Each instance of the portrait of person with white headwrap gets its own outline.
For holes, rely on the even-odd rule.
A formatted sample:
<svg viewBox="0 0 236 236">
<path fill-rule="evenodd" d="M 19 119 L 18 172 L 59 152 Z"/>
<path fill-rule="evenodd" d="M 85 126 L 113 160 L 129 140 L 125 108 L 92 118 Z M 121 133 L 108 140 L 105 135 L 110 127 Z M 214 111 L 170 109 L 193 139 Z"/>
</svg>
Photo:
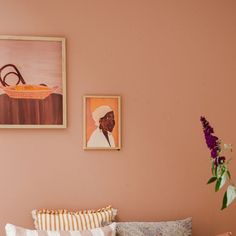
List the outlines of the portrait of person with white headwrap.
<svg viewBox="0 0 236 236">
<path fill-rule="evenodd" d="M 119 103 L 119 98 L 113 101 L 111 97 L 106 98 L 102 98 L 98 97 L 99 98 L 91 98 L 96 100 L 91 100 L 84 104 L 89 104 L 86 110 L 90 119 L 90 127 L 93 126 L 93 129 L 87 135 L 85 148 L 92 149 L 96 148 L 101 149 L 99 148 L 110 149 L 119 149 L 119 144 L 117 138 L 114 138 L 113 133 L 114 129 L 116 130 L 115 132 L 116 134 L 118 129 L 119 123 L 117 119 L 116 121 L 118 111 Z M 118 104 L 115 105 L 114 101 Z"/>
</svg>

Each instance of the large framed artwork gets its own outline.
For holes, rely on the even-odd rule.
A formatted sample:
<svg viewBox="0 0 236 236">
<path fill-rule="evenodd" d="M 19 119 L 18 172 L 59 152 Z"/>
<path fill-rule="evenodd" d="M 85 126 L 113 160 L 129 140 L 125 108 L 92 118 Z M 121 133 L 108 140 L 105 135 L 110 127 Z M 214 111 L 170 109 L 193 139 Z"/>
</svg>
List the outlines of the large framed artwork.
<svg viewBox="0 0 236 236">
<path fill-rule="evenodd" d="M 13 36 L 0 36 L 0 128 L 66 128 L 66 53 L 65 38 L 46 37 Z"/>
<path fill-rule="evenodd" d="M 84 149 L 89 150 L 89 149 L 94 150 L 102 149 L 103 150 L 120 150 L 121 146 L 121 96 L 84 96 L 84 123 L 83 127 L 84 139 L 83 137 L 84 145 Z"/>
</svg>

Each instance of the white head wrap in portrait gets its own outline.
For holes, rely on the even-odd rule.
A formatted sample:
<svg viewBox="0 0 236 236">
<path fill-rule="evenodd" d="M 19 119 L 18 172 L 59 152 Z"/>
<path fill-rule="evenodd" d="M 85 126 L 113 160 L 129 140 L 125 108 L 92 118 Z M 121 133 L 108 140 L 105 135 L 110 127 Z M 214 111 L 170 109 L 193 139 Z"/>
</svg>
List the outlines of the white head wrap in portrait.
<svg viewBox="0 0 236 236">
<path fill-rule="evenodd" d="M 95 125 L 98 126 L 99 126 L 99 122 L 101 118 L 102 118 L 109 112 L 114 111 L 111 108 L 111 107 L 103 105 L 98 107 L 93 111 L 92 116 L 95 122 Z"/>
</svg>

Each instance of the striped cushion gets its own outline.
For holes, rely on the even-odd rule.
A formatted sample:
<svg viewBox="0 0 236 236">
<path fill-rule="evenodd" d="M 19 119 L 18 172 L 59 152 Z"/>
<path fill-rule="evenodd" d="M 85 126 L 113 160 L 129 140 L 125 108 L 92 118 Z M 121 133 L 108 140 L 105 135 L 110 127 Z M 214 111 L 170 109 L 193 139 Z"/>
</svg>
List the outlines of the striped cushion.
<svg viewBox="0 0 236 236">
<path fill-rule="evenodd" d="M 50 231 L 56 230 L 67 231 L 72 230 L 70 231 L 81 230 L 89 230 L 95 228 L 101 227 L 105 224 L 113 221 L 116 215 L 117 211 L 109 206 L 108 207 L 97 210 L 96 211 L 92 210 L 83 211 L 75 212 L 70 212 L 66 210 L 32 210 L 32 216 L 34 220 L 34 225 L 37 230 L 52 230 Z"/>
<path fill-rule="evenodd" d="M 115 231 L 116 225 L 115 223 L 111 223 L 113 224 L 104 227 L 92 229 L 93 230 L 79 231 L 48 231 L 32 230 L 26 229 L 12 225 L 13 224 L 7 224 L 5 227 L 6 232 L 6 236 L 115 236 Z"/>
</svg>

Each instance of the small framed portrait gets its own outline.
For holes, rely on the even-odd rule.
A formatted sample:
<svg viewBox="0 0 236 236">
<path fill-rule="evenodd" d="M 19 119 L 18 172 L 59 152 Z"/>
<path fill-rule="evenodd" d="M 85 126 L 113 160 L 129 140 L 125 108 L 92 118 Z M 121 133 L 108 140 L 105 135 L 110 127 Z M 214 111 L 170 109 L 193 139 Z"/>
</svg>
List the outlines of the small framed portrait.
<svg viewBox="0 0 236 236">
<path fill-rule="evenodd" d="M 89 150 L 89 149 L 94 150 L 99 150 L 97 149 L 106 150 L 120 150 L 121 146 L 121 96 L 84 96 L 83 101 L 84 99 L 84 117 L 83 134 L 84 149 Z"/>
</svg>

